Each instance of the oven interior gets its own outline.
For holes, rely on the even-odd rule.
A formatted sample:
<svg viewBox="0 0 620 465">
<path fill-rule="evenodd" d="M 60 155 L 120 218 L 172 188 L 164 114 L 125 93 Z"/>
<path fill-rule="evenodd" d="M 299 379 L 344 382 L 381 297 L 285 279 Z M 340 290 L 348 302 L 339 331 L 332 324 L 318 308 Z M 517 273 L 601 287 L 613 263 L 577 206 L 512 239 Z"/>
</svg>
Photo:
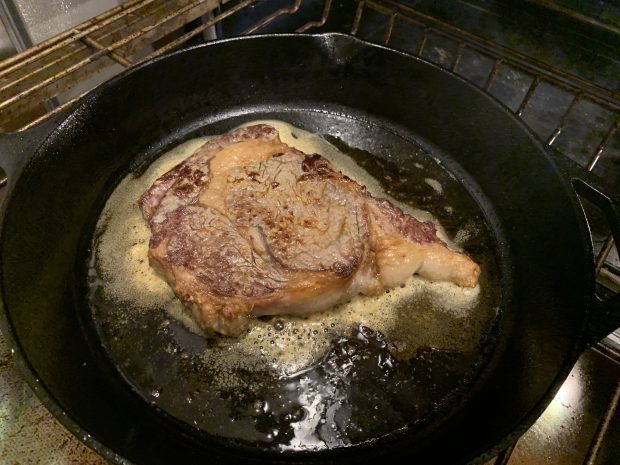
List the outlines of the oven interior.
<svg viewBox="0 0 620 465">
<path fill-rule="evenodd" d="M 59 25 L 43 32 L 20 1 L 3 2 L 0 14 L 11 42 L 20 53 L 10 55 L 0 63 L 0 131 L 11 132 L 27 129 L 72 106 L 93 87 L 126 68 L 184 47 L 216 39 L 252 34 L 294 32 L 301 33 L 344 32 L 424 58 L 454 72 L 479 86 L 506 105 L 552 148 L 601 178 L 609 193 L 620 197 L 620 7 L 610 0 L 586 4 L 564 0 L 531 0 L 524 2 L 480 0 L 447 1 L 417 0 L 176 0 L 167 1 L 131 0 L 111 3 L 112 8 L 80 23 Z M 584 354 L 556 398 L 538 422 L 513 446 L 498 456 L 496 464 L 541 463 L 612 463 L 620 454 L 620 423 L 616 408 L 620 398 L 620 329 Z M 584 199 L 584 206 L 592 232 L 599 293 L 603 296 L 620 292 L 620 260 L 604 216 Z M 5 379 L 8 393 L 21 386 L 6 369 L 0 376 Z M 24 399 L 24 393 L 7 396 L 9 405 Z"/>
</svg>

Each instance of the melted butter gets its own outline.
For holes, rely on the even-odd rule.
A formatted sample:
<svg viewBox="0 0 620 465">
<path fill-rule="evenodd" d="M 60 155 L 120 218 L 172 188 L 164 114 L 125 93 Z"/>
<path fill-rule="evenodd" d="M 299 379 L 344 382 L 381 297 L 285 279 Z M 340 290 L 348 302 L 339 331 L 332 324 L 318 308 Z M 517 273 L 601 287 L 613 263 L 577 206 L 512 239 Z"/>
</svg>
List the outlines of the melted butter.
<svg viewBox="0 0 620 465">
<path fill-rule="evenodd" d="M 351 327 L 360 323 L 382 333 L 393 342 L 396 355 L 411 356 L 420 345 L 429 345 L 445 349 L 466 351 L 475 349 L 479 341 L 478 335 L 463 336 L 458 326 L 437 323 L 443 313 L 456 320 L 466 317 L 479 300 L 480 288 L 468 289 L 449 283 L 432 283 L 414 276 L 403 286 L 376 297 L 357 296 L 350 301 L 323 312 L 304 317 L 280 316 L 266 320 L 256 320 L 248 331 L 238 338 L 220 338 L 217 345 L 204 353 L 204 361 L 218 370 L 224 384 L 235 385 L 230 373 L 250 365 L 267 366 L 283 376 L 298 372 L 314 363 L 322 357 L 334 337 L 350 333 Z M 196 333 L 202 333 L 163 278 L 149 265 L 147 256 L 150 231 L 137 204 L 139 197 L 156 179 L 188 157 L 208 139 L 199 138 L 185 142 L 154 161 L 140 177 L 129 176 L 120 183 L 108 200 L 97 226 L 95 265 L 101 279 L 105 298 L 126 307 L 128 314 L 161 307 Z M 283 142 L 306 153 L 318 153 L 326 157 L 337 169 L 366 187 L 373 196 L 387 199 L 419 220 L 436 222 L 438 235 L 453 248 L 457 248 L 430 213 L 412 208 L 389 197 L 378 182 L 351 159 L 320 137 L 279 121 L 253 121 L 245 125 L 268 123 L 277 129 Z"/>
<path fill-rule="evenodd" d="M 171 169 L 186 158 L 204 143 L 204 138 L 185 142 L 154 162 L 144 174 L 138 178 L 129 176 L 122 180 L 107 201 L 97 226 L 98 236 L 96 243 L 96 268 L 103 282 L 103 288 L 107 298 L 111 299 L 137 310 L 143 310 L 155 307 L 164 307 L 190 327 L 197 331 L 197 326 L 183 310 L 183 306 L 163 279 L 148 263 L 148 244 L 151 232 L 141 213 L 137 201 L 144 191 L 160 176 Z"/>
</svg>

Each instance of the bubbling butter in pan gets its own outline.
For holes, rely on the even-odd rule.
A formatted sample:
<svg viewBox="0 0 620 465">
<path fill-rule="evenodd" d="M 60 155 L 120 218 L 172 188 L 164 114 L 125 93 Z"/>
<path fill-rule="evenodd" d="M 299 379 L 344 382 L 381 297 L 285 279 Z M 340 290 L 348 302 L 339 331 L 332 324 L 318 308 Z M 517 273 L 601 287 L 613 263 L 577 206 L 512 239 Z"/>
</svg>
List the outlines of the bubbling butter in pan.
<svg viewBox="0 0 620 465">
<path fill-rule="evenodd" d="M 220 350 L 205 351 L 205 361 L 232 369 L 243 364 L 248 357 L 259 360 L 283 375 L 289 375 L 305 368 L 320 359 L 335 336 L 348 335 L 353 326 L 362 324 L 384 334 L 395 346 L 396 354 L 414 354 L 415 348 L 423 345 L 455 350 L 475 350 L 480 339 L 474 334 L 463 334 L 462 322 L 479 300 L 480 288 L 468 289 L 449 283 L 431 283 L 413 275 L 405 285 L 374 297 L 359 296 L 326 311 L 302 317 L 284 315 L 256 320 L 244 334 L 237 338 L 220 337 L 217 346 Z M 152 309 L 163 308 L 173 317 L 184 323 L 192 332 L 202 333 L 164 279 L 150 266 L 147 255 L 150 230 L 140 211 L 137 201 L 156 179 L 188 157 L 209 138 L 197 138 L 179 145 L 153 162 L 140 177 L 129 176 L 122 181 L 109 198 L 97 226 L 95 264 L 106 298 L 127 309 L 127 318 L 139 318 L 140 313 Z M 386 198 L 417 219 L 435 221 L 440 237 L 452 247 L 456 247 L 430 213 L 412 208 L 387 196 L 380 184 L 351 159 L 320 137 L 279 121 L 265 120 L 245 124 L 267 123 L 277 129 L 283 142 L 306 153 L 318 153 L 326 157 L 338 170 L 363 185 L 376 197 Z M 448 317 L 453 324 L 442 324 L 434 321 L 442 316 Z"/>
</svg>

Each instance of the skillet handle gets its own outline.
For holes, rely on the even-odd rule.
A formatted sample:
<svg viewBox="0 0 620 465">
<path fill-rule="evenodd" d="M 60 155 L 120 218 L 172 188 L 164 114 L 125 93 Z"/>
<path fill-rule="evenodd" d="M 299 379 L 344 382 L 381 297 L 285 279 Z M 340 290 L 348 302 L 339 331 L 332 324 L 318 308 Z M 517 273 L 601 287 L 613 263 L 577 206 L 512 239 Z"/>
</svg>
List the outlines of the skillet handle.
<svg viewBox="0 0 620 465">
<path fill-rule="evenodd" d="M 601 185 L 601 180 L 592 173 L 587 171 L 564 155 L 558 154 L 555 158 L 556 164 L 570 183 L 578 196 L 587 199 L 604 213 L 609 224 L 616 249 L 620 252 L 620 202 L 612 196 L 605 194 L 605 190 Z M 620 327 L 620 293 L 604 300 L 596 296 L 593 310 L 590 314 L 585 333 L 585 344 L 590 345 L 596 343 Z"/>
<path fill-rule="evenodd" d="M 7 175 L 0 179 L 0 187 L 5 185 L 9 181 L 17 176 L 21 169 L 30 159 L 34 154 L 36 150 L 43 142 L 51 132 L 66 116 L 67 111 L 61 111 L 43 122 L 31 128 L 19 132 L 0 134 L 0 167 Z"/>
</svg>

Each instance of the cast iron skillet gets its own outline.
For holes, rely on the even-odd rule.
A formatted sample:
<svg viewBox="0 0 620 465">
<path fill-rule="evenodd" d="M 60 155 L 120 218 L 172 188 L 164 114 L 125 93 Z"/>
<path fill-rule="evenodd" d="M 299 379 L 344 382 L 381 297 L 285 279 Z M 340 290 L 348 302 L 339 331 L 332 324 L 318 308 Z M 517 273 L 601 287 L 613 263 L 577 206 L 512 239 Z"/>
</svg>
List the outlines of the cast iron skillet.
<svg viewBox="0 0 620 465">
<path fill-rule="evenodd" d="M 9 135 L 2 140 L 2 164 L 10 179 L 2 216 L 0 272 L 4 333 L 28 382 L 55 416 L 84 442 L 114 462 L 154 463 L 297 462 L 354 462 L 403 458 L 420 463 L 449 463 L 482 462 L 515 439 L 537 418 L 586 346 L 620 326 L 620 299 L 599 303 L 594 294 L 594 267 L 590 236 L 576 193 L 587 196 L 607 213 L 617 243 L 620 239 L 619 206 L 569 165 L 560 167 L 542 144 L 507 108 L 455 75 L 419 59 L 343 35 L 329 34 L 310 36 L 284 35 L 233 39 L 185 50 L 130 70 L 96 89 L 71 112 L 24 133 Z M 381 139 L 369 141 L 364 129 L 424 142 L 453 169 L 486 216 L 495 238 L 503 298 L 494 351 L 465 403 L 430 430 L 400 431 L 377 442 L 340 450 L 291 455 L 225 445 L 216 439 L 196 435 L 182 425 L 150 408 L 110 367 L 95 340 L 87 337 L 82 318 L 84 299 L 79 290 L 83 281 L 84 236 L 119 178 L 180 141 L 196 135 L 220 133 L 245 120 L 268 117 L 282 118 L 311 131 L 327 134 L 346 133 L 349 140 L 380 149 Z"/>
</svg>

